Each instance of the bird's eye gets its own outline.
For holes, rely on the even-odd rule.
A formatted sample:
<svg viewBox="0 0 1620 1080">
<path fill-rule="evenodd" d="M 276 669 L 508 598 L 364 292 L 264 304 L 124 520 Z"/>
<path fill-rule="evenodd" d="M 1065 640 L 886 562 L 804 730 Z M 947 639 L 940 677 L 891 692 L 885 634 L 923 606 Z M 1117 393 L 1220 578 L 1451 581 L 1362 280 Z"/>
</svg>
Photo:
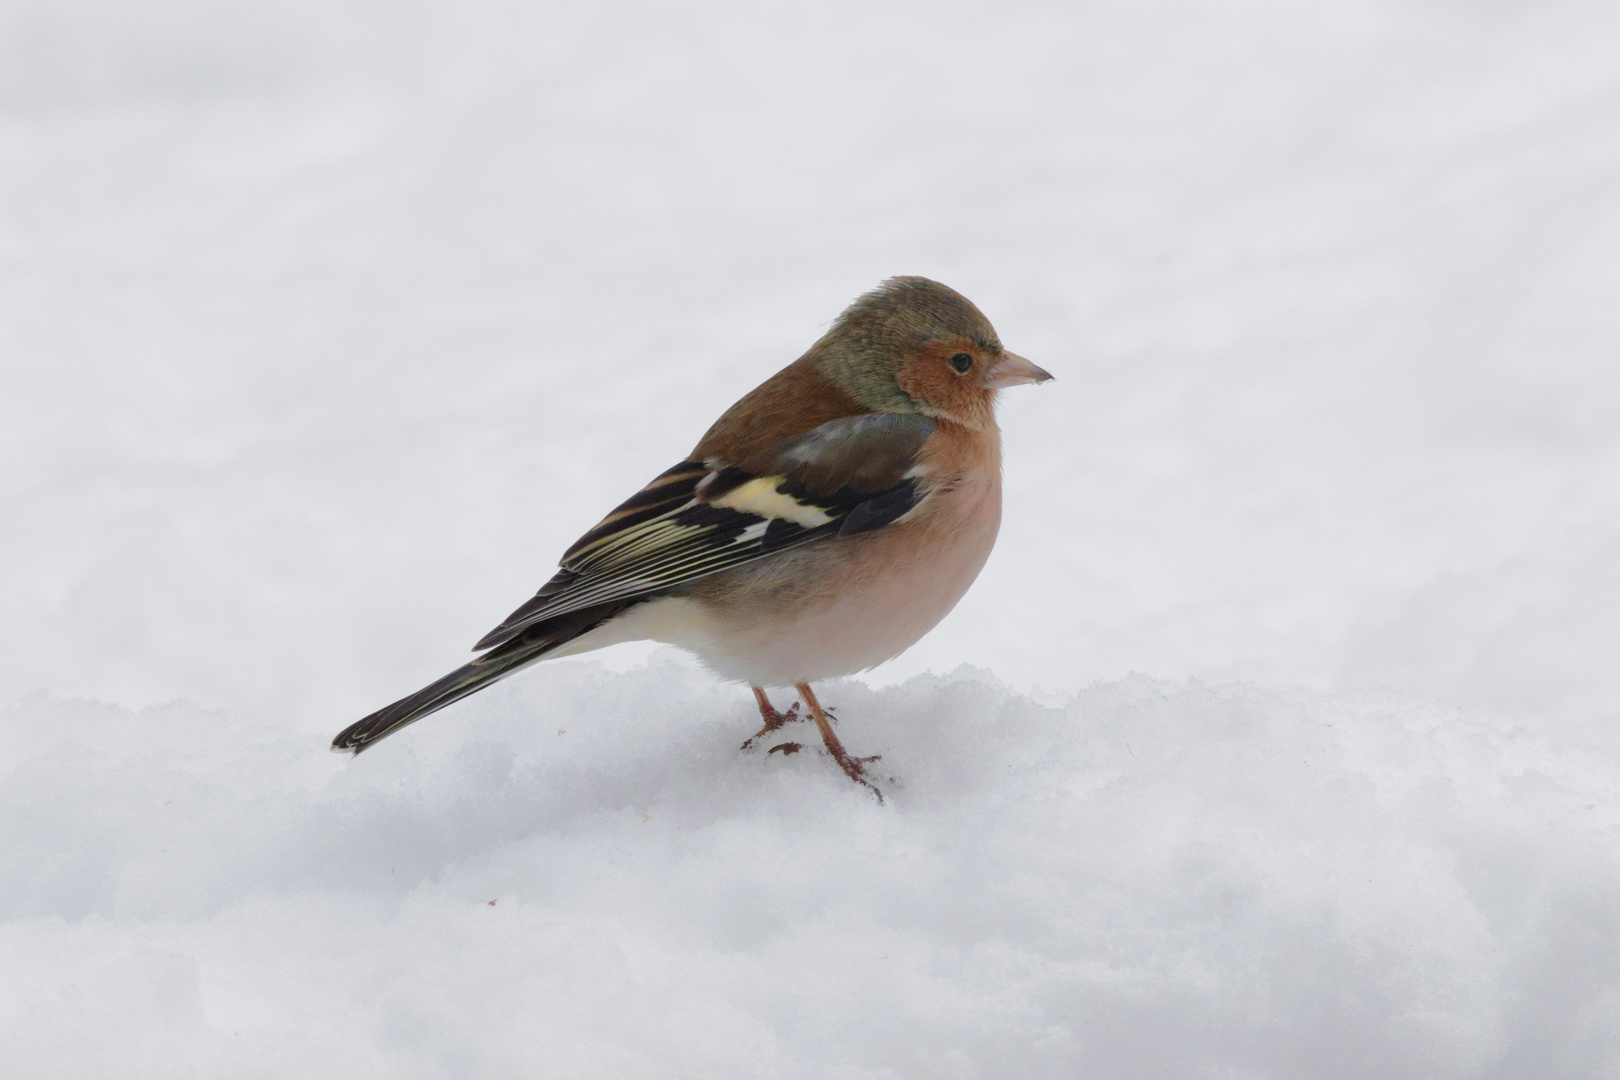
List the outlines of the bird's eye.
<svg viewBox="0 0 1620 1080">
<path fill-rule="evenodd" d="M 964 352 L 953 355 L 950 360 L 951 365 L 956 372 L 960 373 L 965 373 L 972 367 L 973 359 L 971 355 Z"/>
</svg>

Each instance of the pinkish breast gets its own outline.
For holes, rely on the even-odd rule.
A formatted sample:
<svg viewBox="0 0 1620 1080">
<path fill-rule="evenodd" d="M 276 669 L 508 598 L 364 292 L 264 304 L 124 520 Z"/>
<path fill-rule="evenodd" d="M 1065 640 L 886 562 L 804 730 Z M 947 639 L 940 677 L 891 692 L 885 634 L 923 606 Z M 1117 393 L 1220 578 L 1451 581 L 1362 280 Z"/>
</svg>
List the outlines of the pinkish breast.
<svg viewBox="0 0 1620 1080">
<path fill-rule="evenodd" d="M 693 650 L 717 675 L 758 686 L 784 686 L 863 671 L 894 657 L 919 640 L 952 610 L 980 573 L 994 545 L 1002 513 L 999 454 L 952 439 L 928 462 L 931 476 L 952 476 L 950 487 L 931 493 L 907 518 L 873 533 L 812 544 L 696 582 L 690 596 L 703 611 L 684 640 L 671 642 Z M 967 457 L 977 457 L 976 468 L 964 464 Z"/>
</svg>

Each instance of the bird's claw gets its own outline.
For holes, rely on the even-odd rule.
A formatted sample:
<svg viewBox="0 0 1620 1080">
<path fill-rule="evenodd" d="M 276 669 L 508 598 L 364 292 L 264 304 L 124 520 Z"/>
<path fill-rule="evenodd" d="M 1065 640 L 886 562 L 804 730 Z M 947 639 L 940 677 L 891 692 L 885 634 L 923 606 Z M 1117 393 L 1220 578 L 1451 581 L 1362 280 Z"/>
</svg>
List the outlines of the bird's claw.
<svg viewBox="0 0 1620 1080">
<path fill-rule="evenodd" d="M 749 750 L 763 737 L 780 729 L 787 724 L 803 719 L 814 719 L 825 744 L 826 751 L 852 781 L 868 789 L 881 804 L 885 801 L 882 793 L 867 775 L 866 764 L 881 760 L 881 755 L 855 757 L 846 751 L 831 728 L 836 719 L 833 710 L 820 705 L 807 684 L 797 684 L 796 688 L 808 710 L 808 715 L 800 715 L 800 702 L 796 701 L 786 712 L 780 712 L 771 705 L 763 689 L 759 687 L 753 688 L 764 724 L 760 730 L 742 744 L 742 750 Z M 784 757 L 800 752 L 805 746 L 796 742 L 785 742 L 769 747 L 768 754 L 782 753 Z"/>
<path fill-rule="evenodd" d="M 885 801 L 882 792 L 868 776 L 863 763 L 879 760 L 881 755 L 857 758 L 846 753 L 834 752 L 829 746 L 829 753 L 850 779 L 856 783 L 868 788 L 881 804 Z"/>
<path fill-rule="evenodd" d="M 773 709 L 767 714 L 763 713 L 764 721 L 762 728 L 742 744 L 741 750 L 750 750 L 759 739 L 780 729 L 787 724 L 805 719 L 800 713 L 800 703 L 796 702 L 783 713 Z M 795 744 L 780 744 L 784 745 L 797 745 Z"/>
</svg>

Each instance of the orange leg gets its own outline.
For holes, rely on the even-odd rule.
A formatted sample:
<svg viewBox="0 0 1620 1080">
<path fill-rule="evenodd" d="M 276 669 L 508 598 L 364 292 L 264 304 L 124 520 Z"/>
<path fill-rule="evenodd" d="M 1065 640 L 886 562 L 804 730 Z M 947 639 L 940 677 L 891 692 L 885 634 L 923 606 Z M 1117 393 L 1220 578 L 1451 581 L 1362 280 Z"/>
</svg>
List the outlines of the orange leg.
<svg viewBox="0 0 1620 1080">
<path fill-rule="evenodd" d="M 796 688 L 803 699 L 816 723 L 828 752 L 852 780 L 870 789 L 881 803 L 883 799 L 882 793 L 867 777 L 863 763 L 880 759 L 878 755 L 865 758 L 855 758 L 847 752 L 837 737 L 825 712 L 808 684 L 797 684 Z"/>
<path fill-rule="evenodd" d="M 775 732 L 787 724 L 803 719 L 798 713 L 799 705 L 796 701 L 786 713 L 779 712 L 771 705 L 764 690 L 759 687 L 752 687 L 764 723 L 762 728 L 742 744 L 742 749 L 749 750 L 758 739 Z M 783 746 L 791 746 L 792 750 L 785 750 L 786 754 L 799 750 L 799 745 L 790 743 Z"/>
</svg>

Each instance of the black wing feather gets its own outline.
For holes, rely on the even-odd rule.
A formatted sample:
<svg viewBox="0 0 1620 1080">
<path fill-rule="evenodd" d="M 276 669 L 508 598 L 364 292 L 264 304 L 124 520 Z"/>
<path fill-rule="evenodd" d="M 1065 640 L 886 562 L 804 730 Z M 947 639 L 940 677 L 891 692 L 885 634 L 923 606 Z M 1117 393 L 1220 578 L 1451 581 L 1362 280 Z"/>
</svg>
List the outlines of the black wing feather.
<svg viewBox="0 0 1620 1080">
<path fill-rule="evenodd" d="M 777 446 L 746 467 L 719 461 L 682 461 L 625 502 L 569 549 L 557 574 L 476 647 L 490 651 L 426 687 L 362 719 L 336 736 L 332 749 L 358 753 L 380 739 L 539 660 L 567 642 L 675 585 L 810 542 L 872 531 L 900 519 L 924 498 L 915 469 L 917 454 L 933 430 L 932 422 L 920 416 L 876 415 L 839 419 Z"/>
<path fill-rule="evenodd" d="M 897 520 L 914 508 L 921 498 L 916 479 L 907 479 L 874 497 L 859 504 L 845 517 L 839 530 L 839 536 L 849 536 L 878 529 Z"/>
<path fill-rule="evenodd" d="M 915 471 L 917 455 L 935 427 L 932 421 L 916 414 L 872 414 L 835 420 L 776 446 L 746 466 L 720 461 L 685 461 L 665 472 L 619 507 L 569 549 L 558 572 L 537 594 L 477 643 L 476 649 L 497 647 L 542 622 L 599 605 L 651 596 L 685 582 L 809 542 L 872 531 L 900 519 L 923 498 Z"/>
</svg>

